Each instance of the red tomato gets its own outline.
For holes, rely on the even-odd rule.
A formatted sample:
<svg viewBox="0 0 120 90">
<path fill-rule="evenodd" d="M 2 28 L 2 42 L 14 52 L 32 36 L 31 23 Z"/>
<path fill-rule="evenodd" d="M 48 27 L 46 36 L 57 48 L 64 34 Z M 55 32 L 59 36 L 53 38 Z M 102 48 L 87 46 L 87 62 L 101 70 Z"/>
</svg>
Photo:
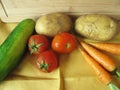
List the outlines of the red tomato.
<svg viewBox="0 0 120 90">
<path fill-rule="evenodd" d="M 50 72 L 57 68 L 58 66 L 58 62 L 56 54 L 52 51 L 48 50 L 44 52 L 43 52 L 40 54 L 39 55 L 37 59 L 37 65 L 40 70 L 44 72 Z"/>
<path fill-rule="evenodd" d="M 37 55 L 42 52 L 48 49 L 50 45 L 49 42 L 49 41 L 46 36 L 42 35 L 33 35 L 29 38 L 28 47 L 29 45 L 29 49 L 31 53 L 31 54 L 36 55 Z"/>
<path fill-rule="evenodd" d="M 57 35 L 53 38 L 52 45 L 53 50 L 54 50 L 59 53 L 69 53 L 75 49 L 77 45 L 77 41 L 75 37 L 76 36 L 71 35 L 73 34 L 62 32 L 64 33 L 61 33 Z"/>
</svg>

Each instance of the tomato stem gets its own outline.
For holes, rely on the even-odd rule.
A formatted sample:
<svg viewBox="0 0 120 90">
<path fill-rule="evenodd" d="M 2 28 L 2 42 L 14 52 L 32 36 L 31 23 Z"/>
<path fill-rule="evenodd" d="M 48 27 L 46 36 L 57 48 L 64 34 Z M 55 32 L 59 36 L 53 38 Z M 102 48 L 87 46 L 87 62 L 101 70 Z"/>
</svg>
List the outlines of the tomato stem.
<svg viewBox="0 0 120 90">
<path fill-rule="evenodd" d="M 33 54 L 31 53 L 35 52 L 39 53 L 38 50 L 39 47 L 43 45 L 43 43 L 37 44 L 35 46 L 35 43 L 33 39 L 31 45 L 28 45 L 30 46 L 28 47 L 32 49 L 30 53 Z"/>
<path fill-rule="evenodd" d="M 39 68 L 46 71 L 47 73 L 48 71 L 48 67 L 49 65 L 45 63 L 44 59 L 43 57 L 41 63 L 38 63 Z"/>
<path fill-rule="evenodd" d="M 70 47 L 70 43 L 67 43 L 66 46 L 66 48 L 69 48 Z"/>
</svg>

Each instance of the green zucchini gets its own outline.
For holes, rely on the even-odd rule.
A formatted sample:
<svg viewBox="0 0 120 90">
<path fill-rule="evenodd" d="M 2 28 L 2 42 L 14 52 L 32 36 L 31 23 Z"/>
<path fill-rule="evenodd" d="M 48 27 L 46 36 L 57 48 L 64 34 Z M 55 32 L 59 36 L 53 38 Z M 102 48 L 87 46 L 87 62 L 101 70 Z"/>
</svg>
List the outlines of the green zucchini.
<svg viewBox="0 0 120 90">
<path fill-rule="evenodd" d="M 4 80 L 8 75 L 18 64 L 21 60 L 21 58 L 24 54 L 26 50 L 28 39 L 30 36 L 31 35 L 33 34 L 35 26 L 35 21 L 34 21 L 31 19 L 26 19 L 22 21 L 14 28 L 14 29 L 3 43 L 0 47 L 0 81 Z"/>
</svg>

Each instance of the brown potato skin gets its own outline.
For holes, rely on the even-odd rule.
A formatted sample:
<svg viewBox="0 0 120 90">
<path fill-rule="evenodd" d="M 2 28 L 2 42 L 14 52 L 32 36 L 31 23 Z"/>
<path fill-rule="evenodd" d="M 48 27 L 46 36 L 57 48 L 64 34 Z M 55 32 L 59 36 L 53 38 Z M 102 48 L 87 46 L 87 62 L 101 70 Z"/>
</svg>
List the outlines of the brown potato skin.
<svg viewBox="0 0 120 90">
<path fill-rule="evenodd" d="M 57 34 L 61 32 L 67 32 L 72 29 L 73 25 L 71 18 L 67 15 L 62 13 L 52 13 L 44 15 L 39 18 L 38 19 L 36 23 L 36 24 L 35 28 L 37 33 L 40 34 L 47 35 L 45 36 L 53 37 Z"/>
<path fill-rule="evenodd" d="M 113 19 L 108 16 L 99 14 L 88 14 L 90 15 L 85 15 L 78 17 L 76 21 L 75 22 L 75 31 L 79 34 L 87 38 L 100 41 L 104 41 L 112 39 L 116 34 L 117 32 L 117 24 Z"/>
</svg>

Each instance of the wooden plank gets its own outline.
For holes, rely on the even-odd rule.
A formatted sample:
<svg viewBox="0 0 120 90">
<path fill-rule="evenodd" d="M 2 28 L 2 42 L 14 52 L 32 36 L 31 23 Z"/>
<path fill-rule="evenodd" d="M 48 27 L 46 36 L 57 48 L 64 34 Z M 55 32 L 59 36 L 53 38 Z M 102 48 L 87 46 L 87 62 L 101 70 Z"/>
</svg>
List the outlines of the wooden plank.
<svg viewBox="0 0 120 90">
<path fill-rule="evenodd" d="M 36 18 L 34 17 L 39 17 L 39 16 L 47 13 L 56 12 L 64 12 L 69 14 L 76 15 L 86 14 L 93 13 L 108 14 L 119 15 L 120 13 L 120 0 L 75 0 L 77 1 L 69 0 L 1 0 L 8 15 L 8 18 L 4 17 L 3 20 L 9 20 L 7 21 L 14 19 L 13 21 L 17 21 L 18 19 L 18 21 L 26 17 L 30 17 L 34 19 Z M 8 19 L 9 18 L 11 19 Z"/>
<path fill-rule="evenodd" d="M 0 20 L 1 18 L 2 17 L 6 17 L 4 10 L 1 3 L 0 4 Z"/>
<path fill-rule="evenodd" d="M 39 16 L 26 15 L 22 15 L 18 16 L 11 16 L 5 17 L 1 17 L 1 21 L 4 22 L 8 23 L 11 22 L 19 22 L 23 20 L 23 19 L 30 18 L 36 20 L 36 18 Z"/>
<path fill-rule="evenodd" d="M 38 1 L 34 0 L 2 0 L 3 3 L 5 8 L 6 8 L 7 13 L 11 16 L 12 15 L 30 15 L 28 14 L 33 15 L 40 14 L 40 15 L 45 13 L 54 12 L 66 12 L 75 13 L 73 12 L 78 13 L 88 13 L 92 12 L 103 13 L 107 13 L 114 14 L 112 13 L 116 14 L 120 13 L 120 4 L 119 6 L 120 1 L 118 0 L 91 0 L 91 2 L 88 1 L 90 0 L 77 0 L 74 2 L 71 0 L 44 0 L 46 1 L 42 0 L 36 0 Z"/>
</svg>

